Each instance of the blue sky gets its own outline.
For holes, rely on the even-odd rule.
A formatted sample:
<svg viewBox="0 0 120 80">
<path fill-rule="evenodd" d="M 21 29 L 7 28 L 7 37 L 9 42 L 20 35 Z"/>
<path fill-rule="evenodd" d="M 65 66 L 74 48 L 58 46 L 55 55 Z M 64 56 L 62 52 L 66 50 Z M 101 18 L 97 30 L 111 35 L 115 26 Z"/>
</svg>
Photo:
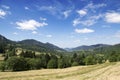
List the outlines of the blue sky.
<svg viewBox="0 0 120 80">
<path fill-rule="evenodd" d="M 9 39 L 16 41 L 18 41 L 26 39 L 35 39 L 44 43 L 49 42 L 63 48 L 70 47 L 68 48 L 84 45 L 89 45 L 101 43 L 106 44 L 115 44 L 120 43 L 120 0 L 0 0 L 0 34 L 3 35 Z"/>
</svg>

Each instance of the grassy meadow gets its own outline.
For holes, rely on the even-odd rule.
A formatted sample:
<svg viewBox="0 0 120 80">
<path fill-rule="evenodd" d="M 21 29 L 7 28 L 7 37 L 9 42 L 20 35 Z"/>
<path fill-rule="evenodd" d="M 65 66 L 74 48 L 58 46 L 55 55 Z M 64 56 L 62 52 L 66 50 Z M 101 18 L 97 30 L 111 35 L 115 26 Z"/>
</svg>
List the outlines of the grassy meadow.
<svg viewBox="0 0 120 80">
<path fill-rule="evenodd" d="M 94 65 L 86 66 L 79 66 L 73 67 L 62 69 L 49 69 L 33 70 L 28 71 L 14 72 L 0 72 L 0 80 L 119 80 L 120 78 L 120 62 L 116 62 L 118 63 L 107 63 Z"/>
</svg>

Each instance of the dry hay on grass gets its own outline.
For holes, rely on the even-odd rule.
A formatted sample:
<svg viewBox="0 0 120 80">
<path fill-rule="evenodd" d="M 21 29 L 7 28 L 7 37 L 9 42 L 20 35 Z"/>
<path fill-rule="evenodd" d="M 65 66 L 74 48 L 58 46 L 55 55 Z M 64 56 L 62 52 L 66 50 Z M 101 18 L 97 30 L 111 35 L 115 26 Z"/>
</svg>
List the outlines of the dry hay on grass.
<svg viewBox="0 0 120 80">
<path fill-rule="evenodd" d="M 34 70 L 29 71 L 15 72 L 0 72 L 0 80 L 120 80 L 120 62 L 116 63 L 107 63 L 99 65 L 84 66 L 80 66 L 68 68 L 62 69 L 50 69 Z"/>
</svg>

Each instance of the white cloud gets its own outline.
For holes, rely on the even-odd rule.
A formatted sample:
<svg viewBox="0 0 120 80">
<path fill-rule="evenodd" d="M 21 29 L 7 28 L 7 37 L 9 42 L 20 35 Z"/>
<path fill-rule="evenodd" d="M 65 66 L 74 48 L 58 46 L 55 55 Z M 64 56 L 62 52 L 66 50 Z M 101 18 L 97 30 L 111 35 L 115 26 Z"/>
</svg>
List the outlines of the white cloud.
<svg viewBox="0 0 120 80">
<path fill-rule="evenodd" d="M 79 23 L 85 26 L 90 26 L 96 23 L 95 20 L 86 20 L 84 21 L 79 21 Z"/>
<path fill-rule="evenodd" d="M 18 35 L 18 33 L 16 32 L 12 33 L 15 35 Z"/>
<path fill-rule="evenodd" d="M 42 21 L 46 21 L 48 19 L 46 18 L 40 17 L 41 22 Z"/>
<path fill-rule="evenodd" d="M 71 11 L 72 10 L 67 10 L 63 12 L 63 14 L 65 17 L 66 19 L 68 17 Z"/>
<path fill-rule="evenodd" d="M 103 3 L 94 5 L 92 2 L 90 3 L 86 6 L 85 7 L 85 8 L 90 9 L 95 9 L 107 6 L 107 5 Z"/>
<path fill-rule="evenodd" d="M 1 9 L 0 10 L 0 18 L 5 18 L 3 17 L 7 15 L 7 13 Z"/>
<path fill-rule="evenodd" d="M 37 31 L 32 31 L 32 34 L 37 34 Z"/>
<path fill-rule="evenodd" d="M 75 29 L 75 32 L 78 33 L 90 33 L 94 32 L 94 30 L 86 28 L 82 29 Z"/>
<path fill-rule="evenodd" d="M 37 22 L 36 20 L 30 19 L 32 20 L 24 20 L 20 22 L 16 22 L 16 23 L 18 27 L 16 28 L 23 30 L 35 30 L 39 27 L 43 27 L 49 24 L 45 23 L 46 22 Z"/>
<path fill-rule="evenodd" d="M 25 10 L 29 10 L 29 9 L 26 5 L 24 8 Z"/>
<path fill-rule="evenodd" d="M 103 14 L 99 14 L 99 15 L 90 16 L 90 19 L 95 20 L 97 20 L 103 17 Z"/>
<path fill-rule="evenodd" d="M 114 12 L 109 13 L 111 12 L 109 12 L 105 14 L 105 21 L 109 23 L 120 23 L 120 13 Z"/>
<path fill-rule="evenodd" d="M 104 15 L 101 14 L 97 15 L 91 16 L 84 20 L 80 19 L 82 18 L 77 18 L 74 20 L 73 21 L 73 26 L 77 26 L 77 25 L 81 24 L 85 26 L 91 26 L 96 23 L 98 19 L 102 18 L 103 16 Z"/>
<path fill-rule="evenodd" d="M 80 21 L 77 17 L 77 19 L 73 20 L 73 26 L 78 26 L 76 25 L 80 24 Z"/>
<path fill-rule="evenodd" d="M 81 16 L 79 16 L 75 19 L 73 21 L 73 26 L 77 26 L 77 25 L 81 24 L 85 26 L 90 26 L 94 25 L 97 21 L 98 20 L 101 18 L 103 18 L 104 15 L 102 14 L 96 13 L 96 15 L 94 15 L 96 11 L 97 12 L 98 9 L 102 7 L 105 7 L 107 5 L 103 3 L 102 4 L 98 4 L 94 5 L 91 1 L 91 3 L 82 8 L 83 9 L 77 10 L 77 13 Z M 84 17 L 83 18 L 83 16 L 84 16 Z"/>
<path fill-rule="evenodd" d="M 79 19 L 75 19 L 73 22 L 73 26 L 77 26 L 77 25 L 81 24 L 85 26 L 90 26 L 96 23 L 95 20 L 83 20 L 83 21 Z"/>
<path fill-rule="evenodd" d="M 56 14 L 58 9 L 55 8 L 57 7 L 49 6 L 40 6 L 36 5 L 37 8 L 42 11 L 46 11 L 52 13 L 50 14 L 55 15 Z"/>
<path fill-rule="evenodd" d="M 2 7 L 6 9 L 10 9 L 10 7 L 6 5 L 2 5 Z"/>
<path fill-rule="evenodd" d="M 87 10 L 83 9 L 85 10 L 78 10 L 77 13 L 81 16 L 83 16 L 87 14 Z"/>
<path fill-rule="evenodd" d="M 46 37 L 51 38 L 53 36 L 51 35 L 46 35 Z"/>
</svg>

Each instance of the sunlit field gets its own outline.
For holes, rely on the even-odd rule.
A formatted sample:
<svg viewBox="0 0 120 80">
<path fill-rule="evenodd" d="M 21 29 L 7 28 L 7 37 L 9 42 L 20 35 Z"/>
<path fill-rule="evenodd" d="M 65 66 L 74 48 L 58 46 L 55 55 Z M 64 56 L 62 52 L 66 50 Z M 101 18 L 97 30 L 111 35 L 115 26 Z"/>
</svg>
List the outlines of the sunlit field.
<svg viewBox="0 0 120 80">
<path fill-rule="evenodd" d="M 116 63 L 107 63 L 95 65 L 87 66 L 80 66 L 68 68 L 62 69 L 49 69 L 33 70 L 29 71 L 13 72 L 0 72 L 0 80 L 119 80 L 120 78 L 120 62 Z"/>
</svg>

